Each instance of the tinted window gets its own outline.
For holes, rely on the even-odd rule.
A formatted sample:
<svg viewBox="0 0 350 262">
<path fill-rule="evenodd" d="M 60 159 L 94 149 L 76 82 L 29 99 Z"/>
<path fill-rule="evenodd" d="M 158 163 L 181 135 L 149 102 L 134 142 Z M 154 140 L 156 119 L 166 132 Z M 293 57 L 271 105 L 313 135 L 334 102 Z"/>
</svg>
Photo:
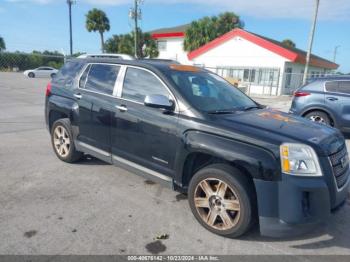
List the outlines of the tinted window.
<svg viewBox="0 0 350 262">
<path fill-rule="evenodd" d="M 154 75 L 147 71 L 139 69 L 133 68 L 128 68 L 125 77 L 123 86 L 122 97 L 130 100 L 139 102 L 143 103 L 146 96 L 154 94 L 168 96 L 170 95 L 164 86 Z"/>
<path fill-rule="evenodd" d="M 339 83 L 338 92 L 348 94 L 350 94 L 350 81 L 339 81 Z"/>
<path fill-rule="evenodd" d="M 89 72 L 91 65 L 89 65 L 85 70 L 81 77 L 79 81 L 79 88 L 83 88 L 85 87 L 85 83 L 86 83 L 87 76 Z"/>
<path fill-rule="evenodd" d="M 93 64 L 90 69 L 87 80 L 85 85 L 85 89 L 110 95 L 112 95 L 116 79 L 117 79 L 118 74 L 120 67 L 118 66 L 111 65 L 97 64 Z"/>
<path fill-rule="evenodd" d="M 64 64 L 64 65 L 59 71 L 56 76 L 53 80 L 53 83 L 61 85 L 65 85 L 67 83 L 72 83 L 73 86 L 73 81 L 78 74 L 79 74 L 81 70 L 84 65 L 85 64 L 77 61 L 69 61 Z"/>
<path fill-rule="evenodd" d="M 326 82 L 326 90 L 329 92 L 337 92 L 338 90 L 338 83 L 340 82 L 336 81 L 332 81 L 330 82 Z"/>
</svg>

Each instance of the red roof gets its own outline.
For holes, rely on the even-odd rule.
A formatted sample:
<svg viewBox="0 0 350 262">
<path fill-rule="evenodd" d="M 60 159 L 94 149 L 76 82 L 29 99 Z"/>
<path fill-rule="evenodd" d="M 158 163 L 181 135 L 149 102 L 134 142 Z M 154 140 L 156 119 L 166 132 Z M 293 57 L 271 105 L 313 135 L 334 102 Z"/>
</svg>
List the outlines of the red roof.
<svg viewBox="0 0 350 262">
<path fill-rule="evenodd" d="M 188 54 L 188 58 L 191 60 L 220 45 L 237 36 L 238 36 L 281 56 L 292 62 L 300 63 L 305 65 L 306 57 L 306 52 L 302 50 L 295 48 L 290 48 L 285 46 L 280 42 L 240 29 L 236 28 L 193 51 Z M 330 69 L 336 69 L 340 66 L 330 61 L 311 54 L 310 65 Z"/>
<path fill-rule="evenodd" d="M 150 36 L 154 39 L 165 38 L 179 37 L 181 38 L 185 36 L 185 33 L 183 32 L 171 32 L 167 33 L 154 33 Z"/>
</svg>

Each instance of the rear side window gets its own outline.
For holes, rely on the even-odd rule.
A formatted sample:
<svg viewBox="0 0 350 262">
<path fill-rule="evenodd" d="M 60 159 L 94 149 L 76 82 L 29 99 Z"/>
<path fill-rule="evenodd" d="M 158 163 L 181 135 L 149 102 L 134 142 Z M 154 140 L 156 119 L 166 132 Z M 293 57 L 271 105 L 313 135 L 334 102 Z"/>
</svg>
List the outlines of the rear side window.
<svg viewBox="0 0 350 262">
<path fill-rule="evenodd" d="M 125 76 L 122 93 L 122 98 L 123 98 L 137 102 L 143 103 L 146 96 L 149 95 L 163 95 L 169 98 L 169 93 L 165 87 L 160 81 L 160 80 L 151 73 L 147 71 L 141 69 L 133 68 L 128 68 Z"/>
<path fill-rule="evenodd" d="M 120 68 L 119 66 L 102 64 L 93 64 L 90 69 L 88 75 L 85 86 L 85 89 L 92 91 L 101 93 L 109 95 L 112 95 L 115 84 Z"/>
<path fill-rule="evenodd" d="M 350 81 L 339 81 L 339 85 L 338 89 L 339 93 L 350 94 Z"/>
<path fill-rule="evenodd" d="M 81 71 L 84 64 L 78 61 L 69 61 L 64 64 L 64 65 L 53 79 L 53 83 L 60 85 L 62 85 L 67 88 L 73 87 L 73 83 L 75 78 L 80 72 Z"/>
<path fill-rule="evenodd" d="M 339 81 L 329 81 L 331 82 L 326 82 L 325 87 L 326 85 L 326 91 L 331 92 L 338 92 Z"/>
</svg>

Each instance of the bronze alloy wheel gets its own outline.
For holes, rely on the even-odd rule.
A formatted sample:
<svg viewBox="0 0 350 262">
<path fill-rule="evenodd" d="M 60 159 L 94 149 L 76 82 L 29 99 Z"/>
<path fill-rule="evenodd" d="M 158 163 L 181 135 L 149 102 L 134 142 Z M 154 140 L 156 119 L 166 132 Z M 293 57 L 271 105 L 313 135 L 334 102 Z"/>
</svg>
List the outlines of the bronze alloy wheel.
<svg viewBox="0 0 350 262">
<path fill-rule="evenodd" d="M 65 158 L 69 154 L 70 146 L 70 139 L 67 131 L 64 126 L 60 125 L 58 125 L 54 130 L 53 135 L 53 139 L 54 147 L 56 151 L 61 157 Z"/>
<path fill-rule="evenodd" d="M 241 214 L 240 209 L 240 202 L 236 192 L 226 183 L 221 180 L 214 178 L 207 178 L 198 183 L 195 189 L 194 198 L 194 204 L 198 213 L 203 221 L 209 226 L 218 230 L 228 230 L 234 227 L 238 222 Z"/>
</svg>

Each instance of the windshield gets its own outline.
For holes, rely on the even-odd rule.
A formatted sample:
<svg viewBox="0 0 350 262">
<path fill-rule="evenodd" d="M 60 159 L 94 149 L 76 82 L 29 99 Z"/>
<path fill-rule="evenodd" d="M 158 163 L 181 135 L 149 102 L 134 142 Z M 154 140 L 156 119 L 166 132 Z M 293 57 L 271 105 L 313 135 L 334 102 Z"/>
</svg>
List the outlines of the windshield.
<svg viewBox="0 0 350 262">
<path fill-rule="evenodd" d="M 210 113 L 222 113 L 253 108 L 258 107 L 255 102 L 243 93 L 223 79 L 215 74 L 207 72 L 199 71 L 194 72 L 190 71 L 184 71 L 170 70 L 168 73 L 177 86 L 179 90 L 192 106 L 198 110 Z"/>
</svg>

